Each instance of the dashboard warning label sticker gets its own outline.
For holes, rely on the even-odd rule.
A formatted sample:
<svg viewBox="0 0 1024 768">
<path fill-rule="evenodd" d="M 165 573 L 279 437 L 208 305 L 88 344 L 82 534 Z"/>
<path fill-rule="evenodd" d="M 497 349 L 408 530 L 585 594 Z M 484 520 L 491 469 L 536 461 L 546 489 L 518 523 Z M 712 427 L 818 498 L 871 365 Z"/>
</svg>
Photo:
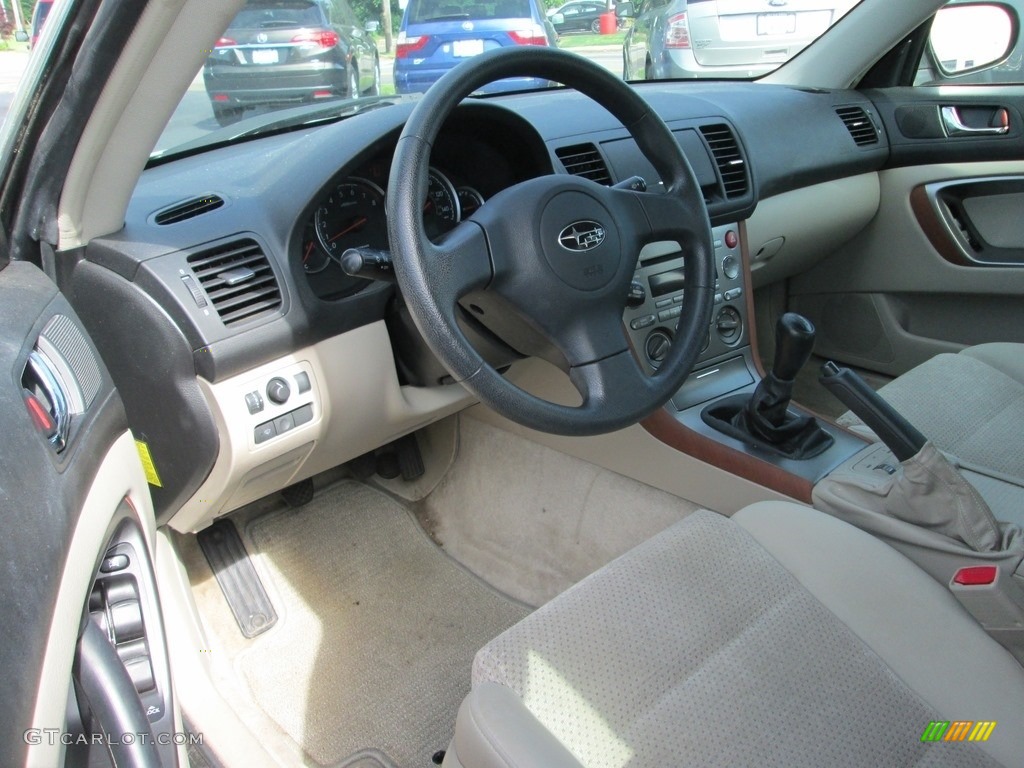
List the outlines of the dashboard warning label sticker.
<svg viewBox="0 0 1024 768">
<path fill-rule="evenodd" d="M 136 439 L 135 442 L 139 455 L 148 483 L 156 487 L 163 487 L 153 460 L 147 442 Z"/>
</svg>

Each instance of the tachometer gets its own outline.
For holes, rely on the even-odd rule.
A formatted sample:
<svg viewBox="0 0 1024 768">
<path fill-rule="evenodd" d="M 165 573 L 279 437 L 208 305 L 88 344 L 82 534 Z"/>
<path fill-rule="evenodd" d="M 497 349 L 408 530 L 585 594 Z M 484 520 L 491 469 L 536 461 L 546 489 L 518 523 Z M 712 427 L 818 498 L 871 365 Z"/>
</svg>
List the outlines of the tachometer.
<svg viewBox="0 0 1024 768">
<path fill-rule="evenodd" d="M 454 187 L 447 177 L 435 169 L 431 168 L 428 175 L 428 195 L 423 207 L 424 225 L 425 231 L 429 239 L 434 240 L 441 235 L 450 230 L 460 221 L 460 210 L 459 199 Z"/>
<path fill-rule="evenodd" d="M 339 259 L 345 250 L 352 247 L 367 246 L 378 248 L 387 248 L 387 237 L 383 190 L 371 182 L 356 177 L 341 182 L 321 204 L 315 215 L 315 226 L 318 239 L 325 252 L 335 259 Z"/>
</svg>

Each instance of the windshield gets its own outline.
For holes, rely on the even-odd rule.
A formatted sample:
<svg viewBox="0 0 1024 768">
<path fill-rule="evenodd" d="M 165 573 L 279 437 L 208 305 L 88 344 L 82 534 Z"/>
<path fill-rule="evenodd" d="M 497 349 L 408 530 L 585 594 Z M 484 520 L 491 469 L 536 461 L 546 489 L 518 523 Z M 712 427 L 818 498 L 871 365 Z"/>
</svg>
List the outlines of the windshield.
<svg viewBox="0 0 1024 768">
<path fill-rule="evenodd" d="M 366 105 L 421 93 L 462 60 L 496 47 L 512 45 L 550 45 L 575 51 L 630 81 L 674 79 L 755 79 L 770 72 L 799 53 L 856 5 L 857 0 L 791 0 L 778 4 L 761 0 L 623 0 L 619 2 L 538 0 L 398 0 L 398 7 L 384 8 L 375 0 L 249 0 L 217 41 L 155 147 L 154 155 L 166 156 L 269 131 L 344 116 Z M 490 91 L 546 88 L 552 83 L 526 78 L 492 85 Z"/>
</svg>

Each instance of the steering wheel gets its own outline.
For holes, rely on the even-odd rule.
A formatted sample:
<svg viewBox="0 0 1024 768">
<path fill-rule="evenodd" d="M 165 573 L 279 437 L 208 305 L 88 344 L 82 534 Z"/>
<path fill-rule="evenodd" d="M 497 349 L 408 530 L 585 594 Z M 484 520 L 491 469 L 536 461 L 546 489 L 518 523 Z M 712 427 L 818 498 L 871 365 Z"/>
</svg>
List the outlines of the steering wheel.
<svg viewBox="0 0 1024 768">
<path fill-rule="evenodd" d="M 710 322 L 715 281 L 710 223 L 699 185 L 672 132 L 646 102 L 625 83 L 597 65 L 577 55 L 554 49 L 529 46 L 492 50 L 464 62 L 441 78 L 416 105 L 399 139 L 391 170 L 386 208 L 395 275 L 417 328 L 445 368 L 483 403 L 514 422 L 545 432 L 568 435 L 591 435 L 616 430 L 638 422 L 668 401 L 684 382 L 695 363 Z M 435 244 L 424 231 L 422 210 L 427 191 L 431 148 L 445 120 L 465 97 L 489 82 L 520 75 L 563 83 L 597 101 L 622 123 L 663 180 L 664 192 L 640 192 L 607 187 L 576 176 L 559 174 L 530 179 L 503 190 Z M 459 326 L 459 299 L 481 292 L 557 349 L 582 402 L 576 407 L 536 398 L 504 377 L 475 350 Z M 624 308 L 641 249 L 650 242 L 676 241 L 684 255 L 685 292 L 678 328 L 669 352 L 654 375 L 646 375 L 635 357 L 623 325 Z"/>
</svg>

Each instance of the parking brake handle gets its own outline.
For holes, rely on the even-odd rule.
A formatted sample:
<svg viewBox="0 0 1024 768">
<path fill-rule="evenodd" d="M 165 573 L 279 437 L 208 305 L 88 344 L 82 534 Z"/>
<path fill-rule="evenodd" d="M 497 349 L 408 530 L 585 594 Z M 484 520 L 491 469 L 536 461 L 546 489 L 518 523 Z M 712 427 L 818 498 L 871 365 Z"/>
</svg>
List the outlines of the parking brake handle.
<svg viewBox="0 0 1024 768">
<path fill-rule="evenodd" d="M 860 376 L 849 368 L 841 368 L 831 360 L 822 365 L 819 381 L 867 425 L 890 450 L 901 463 L 918 454 L 926 441 L 925 437 L 887 402 L 864 382 Z"/>
</svg>

